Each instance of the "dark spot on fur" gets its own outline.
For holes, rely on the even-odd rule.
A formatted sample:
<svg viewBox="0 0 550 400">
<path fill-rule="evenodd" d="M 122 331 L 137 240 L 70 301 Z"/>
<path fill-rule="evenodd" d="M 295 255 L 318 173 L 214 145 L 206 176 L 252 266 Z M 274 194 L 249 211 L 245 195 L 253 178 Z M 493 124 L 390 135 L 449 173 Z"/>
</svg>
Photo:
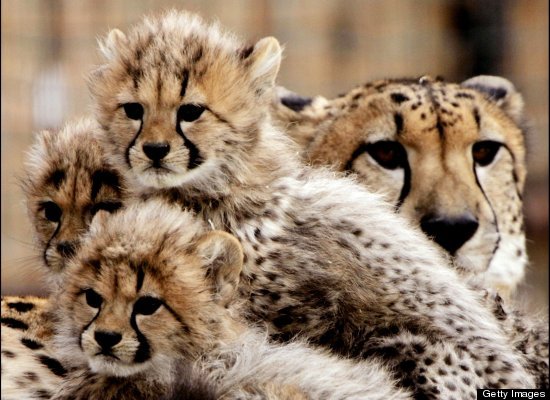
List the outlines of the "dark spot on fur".
<svg viewBox="0 0 550 400">
<path fill-rule="evenodd" d="M 480 128 L 480 117 L 479 110 L 476 108 L 474 108 L 473 112 L 475 121 L 478 129 Z"/>
<path fill-rule="evenodd" d="M 416 380 L 418 384 L 425 384 L 427 381 L 426 377 L 423 375 L 419 375 Z"/>
<path fill-rule="evenodd" d="M 430 358 L 426 358 L 424 361 L 425 365 L 429 366 L 429 365 L 433 364 L 434 361 Z"/>
<path fill-rule="evenodd" d="M 24 330 L 28 330 L 28 325 L 22 321 L 21 321 L 14 318 L 5 317 L 7 318 L 2 317 L 0 320 L 1 324 L 14 329 Z"/>
<path fill-rule="evenodd" d="M 51 398 L 53 394 L 47 390 L 43 389 L 39 389 L 35 391 L 34 392 L 34 396 L 36 396 L 36 398 L 43 399 L 49 399 Z"/>
<path fill-rule="evenodd" d="M 421 116 L 422 121 L 423 120 L 426 118 L 426 114 L 425 113 L 421 113 L 420 118 Z"/>
<path fill-rule="evenodd" d="M 186 69 L 184 69 L 182 73 L 182 77 L 181 79 L 182 81 L 180 93 L 180 97 L 182 97 L 183 98 L 186 92 L 188 84 L 189 76 L 189 71 Z"/>
<path fill-rule="evenodd" d="M 407 96 L 401 93 L 395 92 L 397 93 L 392 93 L 390 96 L 393 102 L 397 103 L 398 104 L 402 103 L 402 102 L 410 100 Z"/>
<path fill-rule="evenodd" d="M 103 185 L 110 186 L 116 193 L 120 193 L 120 178 L 117 172 L 104 169 L 96 171 L 92 174 L 92 182 L 91 197 L 92 201 L 95 200 L 100 190 Z"/>
<path fill-rule="evenodd" d="M 8 358 L 14 358 L 16 357 L 15 353 L 12 352 L 8 350 L 3 350 L 2 349 L 1 354 Z"/>
<path fill-rule="evenodd" d="M 250 45 L 239 50 L 239 57 L 244 60 L 245 59 L 246 59 L 250 56 L 254 49 L 254 46 Z"/>
<path fill-rule="evenodd" d="M 22 338 L 21 341 L 22 344 L 28 348 L 32 350 L 34 350 L 42 348 L 43 346 L 42 344 L 32 339 L 26 338 Z"/>
<path fill-rule="evenodd" d="M 59 361 L 53 358 L 49 357 L 45 355 L 39 355 L 37 358 L 40 363 L 46 367 L 54 374 L 58 376 L 63 377 L 67 374 L 67 370 L 63 367 Z"/>
<path fill-rule="evenodd" d="M 29 381 L 34 382 L 38 381 L 38 376 L 35 372 L 29 371 L 28 371 L 23 374 L 24 378 L 28 380 Z"/>
<path fill-rule="evenodd" d="M 419 343 L 415 343 L 413 346 L 414 351 L 418 354 L 420 354 L 424 353 L 425 349 L 424 345 Z"/>
<path fill-rule="evenodd" d="M 55 170 L 49 177 L 47 181 L 48 183 L 52 185 L 57 189 L 59 189 L 66 176 L 65 172 L 62 170 Z"/>
<path fill-rule="evenodd" d="M 415 361 L 408 359 L 410 360 L 405 360 L 401 362 L 398 366 L 398 367 L 401 371 L 410 373 L 411 372 L 416 369 L 417 365 Z"/>
<path fill-rule="evenodd" d="M 456 387 L 452 382 L 445 382 L 445 386 L 451 391 L 456 391 L 457 388 Z"/>
<path fill-rule="evenodd" d="M 34 304 L 26 302 L 10 302 L 6 305 L 10 308 L 22 313 L 27 312 L 33 309 L 34 308 Z"/>
<path fill-rule="evenodd" d="M 450 355 L 446 355 L 444 359 L 445 364 L 451 366 L 449 365 L 453 365 L 452 364 L 451 356 Z"/>
<path fill-rule="evenodd" d="M 457 98 L 463 98 L 474 99 L 474 96 L 471 94 L 463 92 L 459 92 L 454 96 Z"/>
<path fill-rule="evenodd" d="M 394 120 L 396 127 L 396 134 L 398 135 L 402 133 L 403 127 L 403 118 L 401 114 L 399 113 L 395 113 L 394 116 Z"/>
</svg>

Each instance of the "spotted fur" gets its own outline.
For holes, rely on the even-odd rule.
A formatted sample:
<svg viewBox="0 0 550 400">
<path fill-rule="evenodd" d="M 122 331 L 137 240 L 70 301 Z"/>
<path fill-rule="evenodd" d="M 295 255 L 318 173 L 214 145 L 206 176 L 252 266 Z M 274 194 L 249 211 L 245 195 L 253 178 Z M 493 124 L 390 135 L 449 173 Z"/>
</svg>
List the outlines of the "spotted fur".
<svg viewBox="0 0 550 400">
<path fill-rule="evenodd" d="M 425 76 L 419 79 L 400 79 L 375 81 L 359 86 L 342 96 L 329 100 L 320 96 L 307 100 L 280 87 L 274 106 L 275 118 L 301 146 L 304 160 L 315 165 L 330 165 L 340 171 L 353 172 L 364 185 L 382 193 L 400 212 L 416 224 L 452 256 L 455 266 L 462 276 L 483 287 L 496 290 L 504 297 L 509 297 L 524 276 L 527 261 L 522 209 L 522 194 L 526 177 L 523 110 L 523 98 L 508 80 L 499 77 L 481 76 L 469 79 L 461 84 L 448 83 Z M 304 107 L 291 107 L 300 102 Z"/>
<path fill-rule="evenodd" d="M 61 382 L 67 371 L 66 367 L 60 363 L 52 347 L 54 325 L 49 303 L 47 299 L 30 296 L 3 296 L 1 304 L 2 372 L 1 398 L 7 400 L 34 399 L 49 399 Z"/>
<path fill-rule="evenodd" d="M 356 363 L 306 347 L 303 343 L 296 342 L 285 345 L 269 344 L 265 334 L 248 327 L 234 311 L 238 306 L 236 292 L 243 261 L 242 249 L 236 238 L 219 231 L 211 231 L 193 216 L 163 202 L 152 201 L 145 204 L 138 203 L 111 217 L 100 216 L 93 221 L 90 231 L 74 261 L 67 269 L 64 287 L 56 298 L 55 313 L 59 320 L 55 330 L 60 353 L 82 370 L 87 366 L 91 372 L 69 376 L 53 399 L 85 398 L 90 399 L 155 399 L 168 394 L 178 371 L 186 370 L 210 383 L 207 389 L 221 399 L 256 398 L 291 399 L 296 394 L 312 399 L 403 399 L 410 398 L 406 392 L 393 388 L 393 382 L 380 363 L 367 361 Z M 188 386 L 188 373 L 184 378 Z"/>
<path fill-rule="evenodd" d="M 353 357 L 381 357 L 395 370 L 400 382 L 422 396 L 475 398 L 475 387 L 534 387 L 533 378 L 525 371 L 520 356 L 511 348 L 490 311 L 482 303 L 481 296 L 464 285 L 440 252 L 402 217 L 394 213 L 379 195 L 368 192 L 351 179 L 338 178 L 332 173 L 301 167 L 294 148 L 272 124 L 268 112 L 282 51 L 276 40 L 268 37 L 257 42 L 250 51 L 233 37 L 189 14 L 170 11 L 159 18 L 147 18 L 127 33 L 115 29 L 101 45 L 106 61 L 89 78 L 106 149 L 112 160 L 133 181 L 132 186 L 142 198 L 161 197 L 192 210 L 204 221 L 237 237 L 242 243 L 245 259 L 239 291 L 251 320 L 264 322 L 273 336 L 285 341 L 300 333 L 312 342 Z M 430 350 L 438 356 L 429 363 L 424 352 Z M 403 351 L 394 351 L 397 342 L 403 345 Z M 449 374 L 438 372 L 446 364 Z"/>
<path fill-rule="evenodd" d="M 27 155 L 24 172 L 21 181 L 38 251 L 44 262 L 41 266 L 47 268 L 49 281 L 44 286 L 49 289 L 61 284 L 60 276 L 67 263 L 80 246 L 80 237 L 85 233 L 93 216 L 100 210 L 112 212 L 121 207 L 124 196 L 124 179 L 108 162 L 96 137 L 99 127 L 90 117 L 68 122 L 62 130 L 40 132 Z M 2 300 L 2 347 L 7 353 L 16 355 L 15 359 L 3 358 L 4 373 L 2 377 L 2 398 L 26 399 L 49 398 L 67 371 L 66 365 L 60 363 L 52 345 L 54 323 L 50 309 L 49 299 L 30 297 L 7 297 Z"/>
<path fill-rule="evenodd" d="M 54 284 L 70 258 L 78 248 L 80 236 L 85 232 L 93 216 L 100 210 L 112 212 L 121 207 L 124 194 L 124 179 L 108 162 L 96 137 L 99 127 L 91 118 L 84 118 L 67 123 L 61 131 L 43 131 L 36 136 L 35 141 L 27 155 L 24 174 L 21 180 L 21 185 L 24 191 L 28 213 L 34 230 L 36 243 Z"/>
</svg>

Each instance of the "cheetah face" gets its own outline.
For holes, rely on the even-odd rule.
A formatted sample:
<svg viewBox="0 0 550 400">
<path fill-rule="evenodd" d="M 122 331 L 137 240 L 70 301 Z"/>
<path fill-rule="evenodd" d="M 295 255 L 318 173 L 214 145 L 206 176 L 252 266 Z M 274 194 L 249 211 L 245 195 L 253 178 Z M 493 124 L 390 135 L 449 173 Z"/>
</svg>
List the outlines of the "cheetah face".
<svg viewBox="0 0 550 400">
<path fill-rule="evenodd" d="M 210 232 L 203 234 L 201 223 L 177 208 L 157 201 L 150 201 L 143 204 L 136 204 L 111 216 L 100 213 L 93 221 L 79 251 L 66 270 L 65 284 L 60 293 L 56 312 L 60 320 L 57 340 L 73 358 L 79 359 L 98 374 L 122 377 L 143 373 L 158 375 L 167 379 L 176 363 L 194 360 L 202 350 L 209 347 L 222 315 L 227 313 L 222 300 L 233 296 L 242 266 L 242 252 L 236 239 L 223 232 Z"/>
<path fill-rule="evenodd" d="M 105 129 L 105 141 L 115 161 L 128 170 L 141 186 L 156 188 L 183 187 L 216 189 L 224 182 L 231 181 L 243 168 L 241 164 L 253 150 L 259 124 L 263 119 L 262 107 L 267 107 L 266 93 L 271 87 L 279 66 L 281 49 L 274 38 L 261 39 L 254 47 L 245 48 L 220 32 L 218 28 L 205 26 L 197 17 L 181 13 L 172 13 L 161 19 L 148 22 L 126 35 L 117 30 L 113 31 L 102 46 L 108 62 L 90 77 L 90 87 L 98 105 L 100 122 Z"/>
<path fill-rule="evenodd" d="M 332 164 L 344 171 L 352 171 L 369 188 L 383 193 L 396 209 L 415 223 L 453 257 L 456 267 L 468 277 L 507 293 L 512 290 L 522 277 L 526 261 L 521 198 L 525 177 L 523 134 L 517 124 L 521 113 L 521 99 L 511 84 L 503 78 L 478 76 L 460 85 L 435 81 L 431 79 L 375 82 L 353 90 L 344 97 L 324 103 L 323 111 L 333 115 L 333 121 L 321 125 L 321 132 L 306 149 L 307 156 L 317 164 Z"/>
<path fill-rule="evenodd" d="M 29 213 L 36 231 L 36 236 L 46 265 L 53 272 L 57 273 L 61 272 L 80 245 L 80 238 L 87 228 L 93 216 L 100 210 L 113 212 L 122 206 L 122 179 L 119 173 L 105 163 L 102 149 L 92 133 L 98 128 L 90 121 L 83 121 L 79 123 L 69 124 L 60 132 L 41 132 L 28 157 L 23 185 L 26 196 Z"/>
</svg>

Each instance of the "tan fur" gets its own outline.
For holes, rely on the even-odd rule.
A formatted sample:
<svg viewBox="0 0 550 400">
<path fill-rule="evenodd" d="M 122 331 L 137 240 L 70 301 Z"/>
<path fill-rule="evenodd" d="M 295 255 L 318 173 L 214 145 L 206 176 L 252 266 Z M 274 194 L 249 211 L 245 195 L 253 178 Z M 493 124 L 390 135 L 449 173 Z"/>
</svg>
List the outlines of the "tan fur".
<svg viewBox="0 0 550 400">
<path fill-rule="evenodd" d="M 123 196 L 124 179 L 108 162 L 96 137 L 99 126 L 90 118 L 82 118 L 67 123 L 60 131 L 46 131 L 38 133 L 26 159 L 24 172 L 21 181 L 29 216 L 33 227 L 37 250 L 41 255 L 50 279 L 46 287 L 50 289 L 62 283 L 60 277 L 71 255 L 79 249 L 80 241 L 95 213 L 101 210 L 113 211 L 120 207 Z M 3 398 L 42 398 L 56 388 L 60 379 L 59 373 L 64 367 L 57 368 L 58 360 L 52 346 L 54 321 L 49 309 L 50 305 L 49 299 L 25 297 L 21 298 L 2 298 L 3 349 L 16 355 L 16 359 L 6 359 L 5 366 L 9 372 L 3 376 Z M 29 372 L 36 371 L 38 381 L 27 380 L 25 385 L 18 384 Z M 41 362 L 40 356 L 47 356 L 52 362 Z M 53 215 L 54 221 L 47 219 Z M 29 345 L 22 345 L 23 341 Z"/>
<path fill-rule="evenodd" d="M 250 319 L 264 322 L 272 336 L 287 341 L 299 334 L 338 353 L 358 357 L 381 357 L 394 369 L 402 384 L 413 387 L 418 395 L 475 396 L 475 388 L 490 385 L 498 387 L 534 386 L 532 377 L 524 370 L 521 357 L 512 349 L 494 317 L 482 302 L 481 296 L 463 284 L 437 248 L 377 196 L 365 190 L 350 179 L 341 179 L 330 173 L 301 167 L 284 135 L 272 126 L 269 115 L 274 75 L 278 69 L 282 51 L 273 39 L 263 39 L 248 49 L 232 37 L 186 13 L 170 12 L 158 18 L 148 18 L 128 32 L 102 42 L 106 60 L 89 79 L 106 149 L 114 163 L 132 179 L 132 187 L 143 199 L 159 196 L 194 211 L 206 223 L 235 235 L 241 242 L 246 257 L 238 291 Z M 426 363 L 421 351 L 427 342 L 438 355 L 438 362 Z M 465 380 L 438 373 L 446 359 L 459 361 L 448 367 Z M 152 146 L 164 149 L 162 156 L 147 154 Z M 384 340 L 394 341 L 393 351 L 383 345 Z"/>
<path fill-rule="evenodd" d="M 58 350 L 77 371 L 69 376 L 53 399 L 83 398 L 102 399 L 159 398 L 170 393 L 171 388 L 178 379 L 177 368 L 191 370 L 192 374 L 209 383 L 209 390 L 222 399 L 247 398 L 289 399 L 294 397 L 315 399 L 321 392 L 326 399 L 360 398 L 379 399 L 408 399 L 406 392 L 392 388 L 392 381 L 379 363 L 365 361 L 358 364 L 306 348 L 304 344 L 274 345 L 267 342 L 265 336 L 247 326 L 235 312 L 236 287 L 242 267 L 243 254 L 239 242 L 231 235 L 218 231 L 208 232 L 196 218 L 162 202 L 151 201 L 146 204 L 137 203 L 110 217 L 99 216 L 95 219 L 78 255 L 66 270 L 64 287 L 56 298 L 57 336 Z M 158 300 L 157 307 L 146 312 L 140 304 L 151 297 Z M 100 334 L 121 335 L 113 345 L 104 345 Z M 179 391 L 174 398 L 182 396 Z"/>
<path fill-rule="evenodd" d="M 526 176 L 524 136 L 521 128 L 523 124 L 523 100 L 512 84 L 503 78 L 479 76 L 460 84 L 437 81 L 430 78 L 374 81 L 355 88 L 341 97 L 329 100 L 319 96 L 312 99 L 302 98 L 280 87 L 273 107 L 275 118 L 301 146 L 304 160 L 316 165 L 330 165 L 341 171 L 352 171 L 364 185 L 383 194 L 404 215 L 421 226 L 422 218 L 433 215 L 450 220 L 469 215 L 479 222 L 478 230 L 455 251 L 451 251 L 456 267 L 464 277 L 481 286 L 498 290 L 502 296 L 509 297 L 523 278 L 527 261 L 521 199 Z M 391 170 L 378 163 L 367 151 L 356 153 L 363 145 L 391 140 L 403 147 L 407 155 L 407 166 L 410 170 L 410 179 L 402 167 Z M 472 145 L 483 140 L 492 140 L 503 144 L 492 163 L 486 166 L 477 165 L 472 157 Z M 297 103 L 294 111 L 280 101 Z M 403 193 L 406 183 L 410 183 L 410 191 Z M 396 127 L 396 118 L 400 118 L 402 127 Z M 457 227 L 450 225 L 446 229 L 456 231 Z"/>
<path fill-rule="evenodd" d="M 108 162 L 96 137 L 99 127 L 92 119 L 85 118 L 68 123 L 59 131 L 48 131 L 40 132 L 27 155 L 24 175 L 20 181 L 24 190 L 28 214 L 34 229 L 37 246 L 54 281 L 79 245 L 79 237 L 85 232 L 90 221 L 97 210 L 120 207 L 124 184 L 123 178 Z M 53 213 L 55 220 L 50 220 Z"/>
<path fill-rule="evenodd" d="M 49 398 L 60 384 L 67 370 L 60 364 L 52 350 L 53 344 L 54 321 L 50 309 L 50 304 L 47 299 L 30 296 L 3 296 L 1 305 L 2 325 L 1 331 L 2 337 L 2 375 L 1 396 L 2 400 L 36 399 Z"/>
</svg>

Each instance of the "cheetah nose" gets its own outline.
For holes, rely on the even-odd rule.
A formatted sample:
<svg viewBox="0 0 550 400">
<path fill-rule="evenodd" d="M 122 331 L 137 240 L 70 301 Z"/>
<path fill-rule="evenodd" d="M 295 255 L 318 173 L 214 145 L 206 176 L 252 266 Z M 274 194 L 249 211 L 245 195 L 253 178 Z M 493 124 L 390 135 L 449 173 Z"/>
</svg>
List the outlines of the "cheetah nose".
<svg viewBox="0 0 550 400">
<path fill-rule="evenodd" d="M 115 345 L 120 342 L 122 338 L 121 334 L 115 332 L 101 331 L 97 331 L 93 334 L 96 341 L 101 347 L 103 351 L 107 351 L 111 349 Z"/>
<path fill-rule="evenodd" d="M 143 144 L 142 149 L 146 156 L 153 161 L 159 161 L 163 159 L 167 155 L 170 150 L 170 145 L 167 143 L 148 142 Z"/>
<path fill-rule="evenodd" d="M 471 213 L 467 213 L 454 218 L 432 215 L 427 215 L 422 218 L 420 222 L 421 229 L 431 238 L 452 255 L 474 235 L 479 225 L 477 219 Z"/>
<path fill-rule="evenodd" d="M 74 243 L 73 243 L 65 241 L 58 243 L 56 247 L 58 252 L 63 256 L 66 257 L 70 257 L 74 255 L 76 247 Z"/>
</svg>

